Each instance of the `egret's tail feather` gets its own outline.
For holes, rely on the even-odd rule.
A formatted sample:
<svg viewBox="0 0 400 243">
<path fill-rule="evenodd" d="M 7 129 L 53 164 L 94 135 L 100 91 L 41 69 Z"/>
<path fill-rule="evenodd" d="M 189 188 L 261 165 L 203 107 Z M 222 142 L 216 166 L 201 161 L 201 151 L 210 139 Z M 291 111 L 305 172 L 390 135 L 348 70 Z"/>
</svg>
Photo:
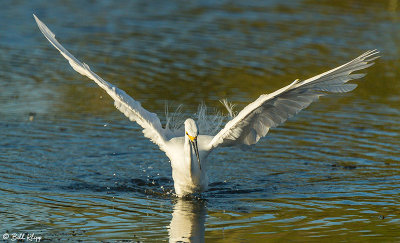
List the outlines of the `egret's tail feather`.
<svg viewBox="0 0 400 243">
<path fill-rule="evenodd" d="M 215 110 L 211 115 L 207 111 L 207 106 L 203 103 L 201 103 L 198 107 L 198 111 L 196 112 L 197 124 L 201 133 L 204 134 L 211 135 L 215 135 L 221 128 L 225 119 L 225 117 L 219 112 Z"/>
<path fill-rule="evenodd" d="M 227 110 L 230 117 L 230 118 L 234 118 L 237 114 L 238 113 L 234 111 L 234 109 L 236 105 L 237 104 L 234 104 L 230 102 L 229 103 L 227 99 L 224 99 L 220 100 L 220 103 L 224 105 L 224 106 Z"/>
</svg>

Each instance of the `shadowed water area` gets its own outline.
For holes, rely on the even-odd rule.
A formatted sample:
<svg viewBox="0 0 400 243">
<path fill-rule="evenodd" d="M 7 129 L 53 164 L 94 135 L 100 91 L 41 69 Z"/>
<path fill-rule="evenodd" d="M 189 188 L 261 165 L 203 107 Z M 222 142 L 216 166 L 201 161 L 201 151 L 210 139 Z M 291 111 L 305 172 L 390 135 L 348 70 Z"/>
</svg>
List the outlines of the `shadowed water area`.
<svg viewBox="0 0 400 243">
<path fill-rule="evenodd" d="M 82 1 L 15 1 L 0 8 L 0 163 L 0 237 L 7 233 L 32 233 L 50 241 L 150 241 L 237 242 L 350 240 L 355 241 L 400 241 L 400 2 L 395 0 L 345 1 L 218 1 Z M 170 164 L 167 157 L 142 135 L 141 128 L 127 119 L 114 108 L 112 100 L 92 82 L 76 73 L 43 36 L 35 24 L 32 12 L 46 23 L 62 44 L 100 76 L 124 90 L 149 110 L 157 113 L 164 124 L 166 101 L 172 108 L 184 103 L 182 110 L 188 117 L 195 113 L 199 104 L 205 102 L 210 111 L 216 110 L 226 113 L 219 100 L 225 98 L 234 103 L 237 111 L 262 94 L 274 91 L 298 78 L 305 79 L 347 62 L 369 49 L 380 49 L 382 58 L 365 71 L 369 75 L 355 82 L 360 85 L 351 93 L 325 96 L 282 126 L 274 129 L 250 151 L 228 148 L 218 150 L 209 157 L 208 172 L 211 188 L 199 197 L 182 200 L 174 198 Z"/>
</svg>

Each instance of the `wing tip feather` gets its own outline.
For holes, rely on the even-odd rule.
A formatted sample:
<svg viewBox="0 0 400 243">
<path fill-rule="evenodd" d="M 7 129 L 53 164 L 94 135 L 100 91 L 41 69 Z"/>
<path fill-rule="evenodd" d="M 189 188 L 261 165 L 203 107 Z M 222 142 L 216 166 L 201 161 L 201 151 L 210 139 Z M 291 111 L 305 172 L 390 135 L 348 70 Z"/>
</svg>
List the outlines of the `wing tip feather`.
<svg viewBox="0 0 400 243">
<path fill-rule="evenodd" d="M 55 39 L 55 34 L 40 20 L 34 13 L 33 16 L 40 30 L 45 36 L 47 38 L 50 40 L 50 39 Z M 50 42 L 55 41 L 53 40 Z"/>
</svg>

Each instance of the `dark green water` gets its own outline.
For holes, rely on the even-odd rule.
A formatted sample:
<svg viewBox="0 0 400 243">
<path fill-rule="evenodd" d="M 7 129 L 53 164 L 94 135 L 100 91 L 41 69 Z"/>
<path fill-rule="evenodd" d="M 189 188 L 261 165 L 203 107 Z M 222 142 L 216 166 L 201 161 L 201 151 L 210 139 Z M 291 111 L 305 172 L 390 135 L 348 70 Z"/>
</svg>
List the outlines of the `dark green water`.
<svg viewBox="0 0 400 243">
<path fill-rule="evenodd" d="M 0 7 L 0 100 L 0 234 L 29 233 L 50 241 L 173 241 L 177 239 L 196 242 L 250 242 L 281 241 L 308 242 L 313 241 L 400 242 L 400 2 L 396 1 L 235 1 L 85 1 L 14 1 Z M 32 12 L 42 19 L 55 33 L 62 44 L 101 76 L 121 88 L 163 119 L 166 100 L 173 105 L 184 104 L 183 110 L 191 115 L 201 102 L 223 111 L 218 99 L 227 98 L 240 109 L 263 93 L 271 92 L 297 79 L 304 79 L 342 64 L 370 49 L 380 49 L 382 58 L 366 71 L 369 75 L 357 82 L 360 86 L 350 94 L 325 97 L 279 128 L 274 129 L 250 151 L 223 149 L 211 155 L 209 166 L 210 190 L 202 195 L 202 199 L 178 200 L 171 195 L 173 185 L 169 161 L 157 147 L 143 137 L 140 128 L 128 120 L 113 107 L 111 99 L 90 81 L 76 73 L 40 33 L 32 17 Z"/>
</svg>

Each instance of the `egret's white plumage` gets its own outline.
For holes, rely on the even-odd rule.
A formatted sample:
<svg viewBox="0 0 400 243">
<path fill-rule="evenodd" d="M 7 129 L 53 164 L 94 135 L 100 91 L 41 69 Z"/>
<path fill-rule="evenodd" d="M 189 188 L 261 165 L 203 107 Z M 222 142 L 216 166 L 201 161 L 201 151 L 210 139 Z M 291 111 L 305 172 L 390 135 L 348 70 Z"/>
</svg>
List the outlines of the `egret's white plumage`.
<svg viewBox="0 0 400 243">
<path fill-rule="evenodd" d="M 304 81 L 296 80 L 292 83 L 270 94 L 263 94 L 256 100 L 248 105 L 236 115 L 232 112 L 232 108 L 227 102 L 223 102 L 230 114 L 231 120 L 214 136 L 210 134 L 199 134 L 198 124 L 192 119 L 185 119 L 183 131 L 171 130 L 167 124 L 164 129 L 157 115 L 146 110 L 136 101 L 122 90 L 107 82 L 92 71 L 89 66 L 79 61 L 72 55 L 55 39 L 55 35 L 34 15 L 36 21 L 41 31 L 53 46 L 67 59 L 74 70 L 83 75 L 93 80 L 113 98 L 115 106 L 132 121 L 136 121 L 143 129 L 144 135 L 154 143 L 158 145 L 161 150 L 165 152 L 171 162 L 175 191 L 178 196 L 183 196 L 192 193 L 206 191 L 208 184 L 208 179 L 206 173 L 206 160 L 208 156 L 215 148 L 225 146 L 249 146 L 258 142 L 260 138 L 266 136 L 270 128 L 278 126 L 322 96 L 330 92 L 335 93 L 349 92 L 358 85 L 346 83 L 351 80 L 361 78 L 365 74 L 351 74 L 352 72 L 367 68 L 373 64 L 373 60 L 378 58 L 376 50 L 368 51 L 350 62 Z M 215 124 L 219 124 L 222 120 L 214 119 Z"/>
</svg>

